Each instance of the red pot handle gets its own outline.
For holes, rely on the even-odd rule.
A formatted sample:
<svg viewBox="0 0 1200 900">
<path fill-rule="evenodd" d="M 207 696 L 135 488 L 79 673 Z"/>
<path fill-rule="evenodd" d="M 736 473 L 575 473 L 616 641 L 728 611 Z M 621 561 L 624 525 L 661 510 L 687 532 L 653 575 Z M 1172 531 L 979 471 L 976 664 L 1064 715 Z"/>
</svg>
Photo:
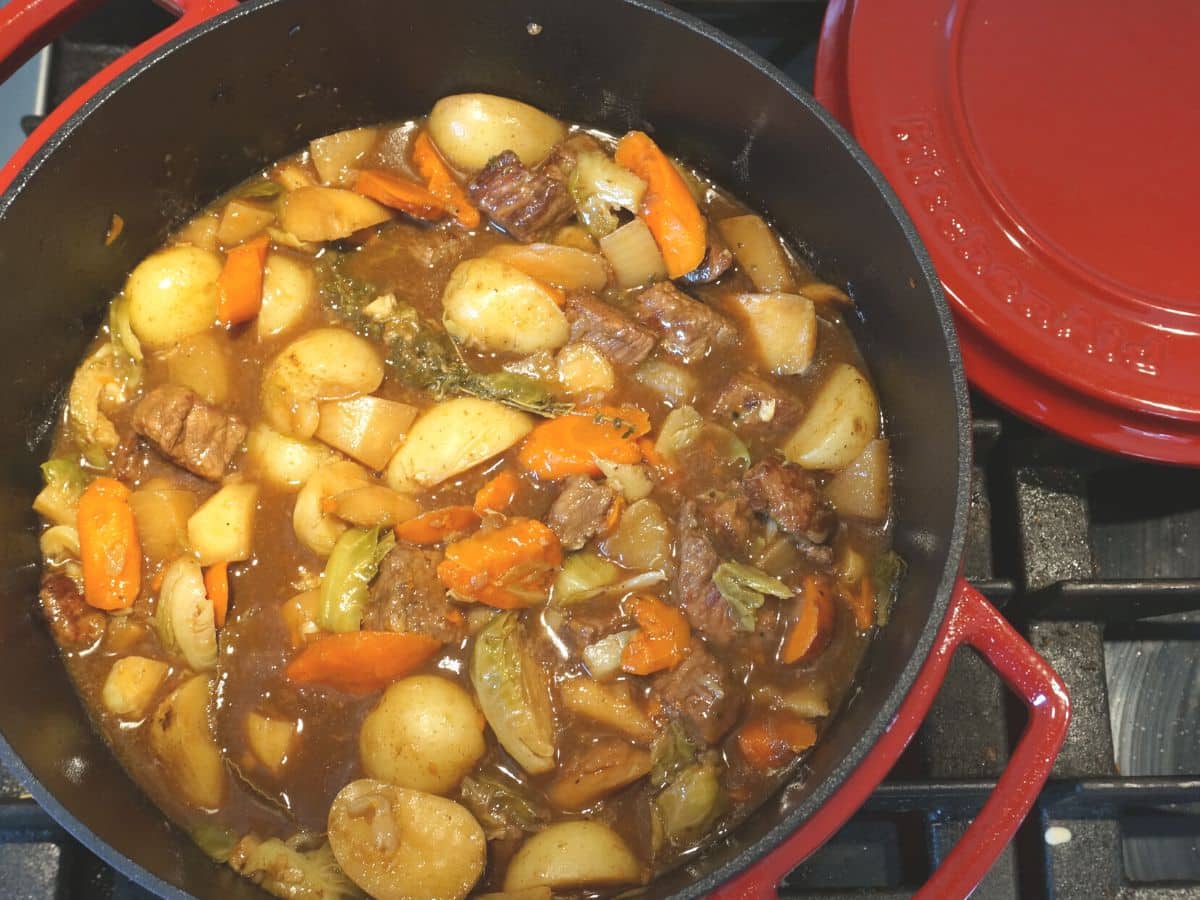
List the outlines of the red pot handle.
<svg viewBox="0 0 1200 900">
<path fill-rule="evenodd" d="M 1070 701 L 1061 678 L 980 593 L 961 580 L 930 654 L 892 723 L 864 760 L 826 803 L 780 846 L 710 895 L 715 900 L 775 900 L 779 881 L 835 833 L 864 802 L 896 760 L 927 713 L 943 682 L 954 650 L 964 644 L 974 647 L 1027 705 L 1030 717 L 1018 744 L 987 803 L 939 867 L 915 896 L 921 900 L 944 900 L 969 896 L 1013 837 L 1046 780 L 1065 737 L 1070 717 Z"/>
<path fill-rule="evenodd" d="M 161 5 L 180 16 L 176 22 L 120 57 L 90 79 L 48 115 L 0 171 L 0 191 L 6 190 L 24 166 L 63 123 L 113 79 L 149 53 L 207 19 L 236 5 L 235 0 L 162 0 Z M 0 11 L 0 82 L 4 81 L 22 64 L 69 27 L 101 4 L 102 0 L 10 0 Z"/>
</svg>

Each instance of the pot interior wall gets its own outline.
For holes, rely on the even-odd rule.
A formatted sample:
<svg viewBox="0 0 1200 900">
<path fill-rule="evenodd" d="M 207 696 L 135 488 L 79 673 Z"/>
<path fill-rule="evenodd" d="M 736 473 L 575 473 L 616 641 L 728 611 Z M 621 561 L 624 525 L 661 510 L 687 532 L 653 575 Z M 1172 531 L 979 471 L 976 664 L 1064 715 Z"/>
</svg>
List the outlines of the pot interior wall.
<svg viewBox="0 0 1200 900">
<path fill-rule="evenodd" d="M 322 133 L 377 120 L 418 115 L 447 92 L 485 90 L 523 98 L 560 115 L 616 131 L 645 126 L 670 150 L 699 164 L 752 205 L 769 213 L 793 241 L 808 248 L 827 277 L 850 280 L 863 312 L 857 331 L 881 391 L 894 448 L 897 545 L 911 566 L 891 624 L 870 652 L 860 689 L 812 757 L 801 780 L 752 819 L 732 841 L 656 887 L 696 894 L 715 870 L 754 851 L 755 841 L 811 812 L 876 736 L 910 682 L 944 609 L 958 551 L 964 464 L 961 377 L 946 341 L 946 318 L 902 227 L 868 173 L 813 110 L 739 56 L 653 10 L 612 0 L 581 5 L 539 0 L 516 5 L 450 0 L 418 5 L 372 0 L 281 0 L 241 8 L 231 21 L 201 33 L 131 78 L 58 141 L 33 175 L 10 189 L 0 211 L 0 284 L 5 292 L 0 376 L 6 386 L 0 418 L 0 527 L 4 536 L 0 586 L 6 607 L 0 629 L 0 734 L 67 814 L 160 878 L 201 896 L 250 896 L 256 891 L 208 861 L 143 798 L 90 730 L 35 610 L 37 559 L 35 520 L 29 509 L 46 447 L 46 424 L 82 350 L 128 270 L 180 220 L 261 165 Z M 124 235 L 110 248 L 103 240 L 114 212 L 125 219 Z"/>
</svg>

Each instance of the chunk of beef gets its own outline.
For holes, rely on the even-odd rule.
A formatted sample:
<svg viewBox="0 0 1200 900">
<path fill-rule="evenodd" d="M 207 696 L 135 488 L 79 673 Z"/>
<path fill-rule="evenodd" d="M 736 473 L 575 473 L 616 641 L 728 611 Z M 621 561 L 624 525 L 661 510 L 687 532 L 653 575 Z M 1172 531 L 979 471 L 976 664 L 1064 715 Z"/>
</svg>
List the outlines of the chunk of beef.
<svg viewBox="0 0 1200 900">
<path fill-rule="evenodd" d="M 192 390 L 179 385 L 167 384 L 156 388 L 141 399 L 133 410 L 131 421 L 134 430 L 149 440 L 168 459 L 195 474 L 210 480 L 218 480 L 224 475 L 234 455 L 247 433 L 247 429 L 237 417 L 226 413 L 203 401 Z"/>
<path fill-rule="evenodd" d="M 835 515 L 828 503 L 822 497 L 819 485 L 812 474 L 800 467 L 769 457 L 755 464 L 743 477 L 743 486 L 752 509 L 771 516 L 786 533 L 802 537 L 816 544 L 824 543 L 831 536 L 835 523 Z"/>
<path fill-rule="evenodd" d="M 714 350 L 728 349 L 737 343 L 738 335 L 736 327 L 726 318 L 703 303 L 688 296 L 669 282 L 660 282 L 642 291 L 637 297 L 634 315 L 641 323 L 649 325 L 660 333 L 662 346 L 686 364 L 697 362 Z"/>
<path fill-rule="evenodd" d="M 571 476 L 551 506 L 545 521 L 558 538 L 564 549 L 577 550 L 603 531 L 606 519 L 617 496 L 615 490 L 606 484 L 594 481 L 586 475 Z"/>
<path fill-rule="evenodd" d="M 688 499 L 681 505 L 677 525 L 677 569 L 673 584 L 673 595 L 676 603 L 683 611 L 691 626 L 718 646 L 725 646 L 732 642 L 736 628 L 731 608 L 712 581 L 712 575 L 721 561 L 700 520 L 695 501 Z"/>
<path fill-rule="evenodd" d="M 682 276 L 679 280 L 687 284 L 708 284 L 717 281 L 729 270 L 733 263 L 733 254 L 715 228 L 710 224 L 707 231 L 707 243 L 705 255 L 699 265 L 690 272 Z"/>
<path fill-rule="evenodd" d="M 562 223 L 573 214 L 575 208 L 566 183 L 547 172 L 528 169 L 512 151 L 505 151 L 492 159 L 470 184 L 468 190 L 471 200 L 512 237 L 523 242 L 533 241 L 542 231 Z"/>
<path fill-rule="evenodd" d="M 735 724 L 741 705 L 741 696 L 728 668 L 707 650 L 701 641 L 693 640 L 689 654 L 677 668 L 653 676 L 652 689 L 665 708 L 684 718 L 701 738 L 712 745 Z"/>
<path fill-rule="evenodd" d="M 75 581 L 61 572 L 46 572 L 43 576 L 39 593 L 40 605 L 54 637 L 59 645 L 66 649 L 80 649 L 94 645 L 103 636 L 106 626 L 106 615 L 86 604 Z"/>
<path fill-rule="evenodd" d="M 633 366 L 641 362 L 653 349 L 656 341 L 654 332 L 631 319 L 612 305 L 586 292 L 573 292 L 566 298 L 565 311 L 571 327 L 571 340 L 589 344 L 614 364 Z"/>
<path fill-rule="evenodd" d="M 578 132 L 570 135 L 554 147 L 549 155 L 539 166 L 539 170 L 547 176 L 565 183 L 569 183 L 569 179 L 576 167 L 578 158 L 581 154 L 590 152 L 603 153 L 605 148 L 593 137 L 585 132 Z"/>
<path fill-rule="evenodd" d="M 707 530 L 727 546 L 731 552 L 743 552 L 750 541 L 751 531 L 755 518 L 748 500 L 740 489 L 727 492 L 711 492 L 709 496 L 702 497 L 697 509 Z"/>
<path fill-rule="evenodd" d="M 465 636 L 467 629 L 465 618 L 452 604 L 435 571 L 442 558 L 440 552 L 399 545 L 393 548 L 381 564 L 378 575 L 371 587 L 368 604 L 363 619 L 363 629 L 424 634 L 446 643 L 456 643 Z"/>
<path fill-rule="evenodd" d="M 750 371 L 742 371 L 732 377 L 722 389 L 712 408 L 713 416 L 719 420 L 728 421 L 738 430 L 785 428 L 798 422 L 803 410 L 797 398 L 780 388 L 764 377 Z"/>
</svg>

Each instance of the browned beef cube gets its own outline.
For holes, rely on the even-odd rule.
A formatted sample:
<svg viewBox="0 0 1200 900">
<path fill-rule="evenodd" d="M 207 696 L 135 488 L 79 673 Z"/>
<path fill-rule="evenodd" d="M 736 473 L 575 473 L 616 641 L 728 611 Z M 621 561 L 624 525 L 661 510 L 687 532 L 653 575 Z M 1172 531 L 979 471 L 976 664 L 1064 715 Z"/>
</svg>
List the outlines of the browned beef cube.
<svg viewBox="0 0 1200 900">
<path fill-rule="evenodd" d="M 579 155 L 587 152 L 604 153 L 604 148 L 595 138 L 586 133 L 579 132 L 569 136 L 554 147 L 550 154 L 539 166 L 539 171 L 550 177 L 565 183 L 569 183 L 569 179 L 576 167 Z"/>
<path fill-rule="evenodd" d="M 785 428 L 798 422 L 803 410 L 798 399 L 754 372 L 744 371 L 733 376 L 721 391 L 713 405 L 713 416 L 719 420 L 727 421 L 739 430 Z"/>
<path fill-rule="evenodd" d="M 728 668 L 705 648 L 703 642 L 693 639 L 689 654 L 677 668 L 654 676 L 651 688 L 667 709 L 683 717 L 704 741 L 713 744 L 735 724 L 741 705 L 741 694 Z"/>
<path fill-rule="evenodd" d="M 633 366 L 639 364 L 655 347 L 655 336 L 651 330 L 634 321 L 612 305 L 586 292 L 574 292 L 567 296 L 565 311 L 571 326 L 571 340 L 589 344 L 614 364 Z"/>
<path fill-rule="evenodd" d="M 674 601 L 683 611 L 691 626 L 719 647 L 728 645 L 734 639 L 736 627 L 731 607 L 712 582 L 712 575 L 721 561 L 699 518 L 695 501 L 687 499 L 681 506 L 677 522 L 677 570 L 673 584 Z"/>
<path fill-rule="evenodd" d="M 664 348 L 687 364 L 698 362 L 714 350 L 727 349 L 735 345 L 738 339 L 737 329 L 729 320 L 703 303 L 688 296 L 669 282 L 660 282 L 644 290 L 637 297 L 634 315 L 641 322 L 657 330 Z"/>
<path fill-rule="evenodd" d="M 446 643 L 457 643 L 467 634 L 465 618 L 454 607 L 437 575 L 436 568 L 442 557 L 440 552 L 399 545 L 391 550 L 380 566 L 379 573 L 371 587 L 369 599 L 363 620 L 363 628 L 369 630 L 424 634 Z"/>
<path fill-rule="evenodd" d="M 192 390 L 179 385 L 167 384 L 156 388 L 140 400 L 132 412 L 131 423 L 135 431 L 147 438 L 167 458 L 191 472 L 209 480 L 219 480 L 225 473 L 233 457 L 246 435 L 247 429 L 236 416 L 230 415 L 203 401 Z"/>
<path fill-rule="evenodd" d="M 80 649 L 94 645 L 103 636 L 106 626 L 106 615 L 86 604 L 76 583 L 68 576 L 60 572 L 47 572 L 43 575 L 39 597 L 41 608 L 53 635 L 60 646 L 67 649 Z"/>
<path fill-rule="evenodd" d="M 733 263 L 733 257 L 732 253 L 716 229 L 709 225 L 707 232 L 707 241 L 706 252 L 700 264 L 690 272 L 682 276 L 678 279 L 687 284 L 708 284 L 718 281 L 729 269 Z"/>
<path fill-rule="evenodd" d="M 523 242 L 533 241 L 544 230 L 562 223 L 574 213 L 574 207 L 566 182 L 544 172 L 527 168 L 512 151 L 505 151 L 491 160 L 469 185 L 468 192 L 471 200 L 512 237 Z"/>
<path fill-rule="evenodd" d="M 835 515 L 821 494 L 820 488 L 814 476 L 803 468 L 772 458 L 766 458 L 755 464 L 743 477 L 743 487 L 753 509 L 771 516 L 782 530 L 792 535 L 797 535 L 818 544 L 825 542 L 831 536 L 835 522 Z"/>
<path fill-rule="evenodd" d="M 594 481 L 585 475 L 577 475 L 569 479 L 549 510 L 546 522 L 558 537 L 564 549 L 575 550 L 582 548 L 587 541 L 602 533 L 608 515 L 616 498 L 616 492 L 606 484 Z"/>
</svg>

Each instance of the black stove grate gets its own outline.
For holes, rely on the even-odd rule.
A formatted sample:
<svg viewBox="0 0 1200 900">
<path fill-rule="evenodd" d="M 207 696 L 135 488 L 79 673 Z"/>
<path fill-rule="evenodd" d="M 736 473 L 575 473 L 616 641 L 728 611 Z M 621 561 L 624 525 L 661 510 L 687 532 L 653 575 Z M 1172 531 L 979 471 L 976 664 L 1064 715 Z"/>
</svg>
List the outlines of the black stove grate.
<svg viewBox="0 0 1200 900">
<path fill-rule="evenodd" d="M 1074 718 L 1063 753 L 1032 814 L 975 895 L 986 900 L 1200 899 L 1200 471 L 1128 462 L 1056 439 L 973 397 L 975 464 L 965 573 L 1061 673 L 1073 696 Z M 907 898 L 948 852 L 989 795 L 1024 721 L 1020 704 L 972 651 L 959 654 L 927 720 L 889 778 L 836 836 L 785 880 L 783 898 Z M 76 843 L 0 770 L 0 894 L 7 898 L 137 900 L 148 896 Z M 809 89 L 824 4 L 803 0 L 707 0 L 679 4 L 751 46 Z M 55 45 L 50 98 L 57 103 L 94 71 L 169 20 L 144 0 L 116 0 Z"/>
</svg>

